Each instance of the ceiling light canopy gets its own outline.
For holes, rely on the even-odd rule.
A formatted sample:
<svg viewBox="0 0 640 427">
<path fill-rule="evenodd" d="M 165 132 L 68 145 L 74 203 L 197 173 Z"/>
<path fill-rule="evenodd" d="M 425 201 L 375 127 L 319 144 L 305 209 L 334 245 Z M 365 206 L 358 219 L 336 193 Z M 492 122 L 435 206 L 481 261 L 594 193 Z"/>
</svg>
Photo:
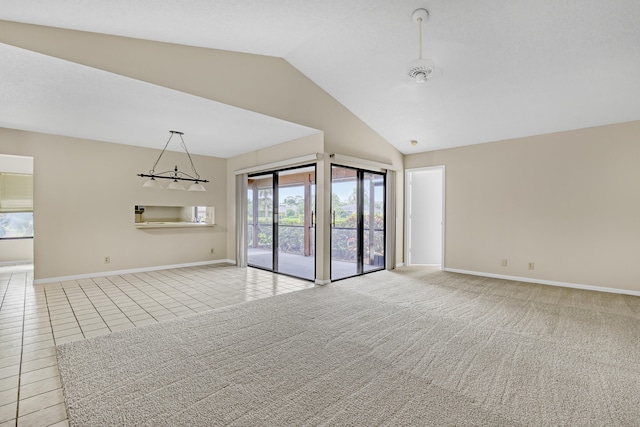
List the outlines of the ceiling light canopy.
<svg viewBox="0 0 640 427">
<path fill-rule="evenodd" d="M 418 83 L 423 83 L 436 77 L 438 73 L 435 63 L 433 60 L 427 58 L 423 58 L 423 46 L 422 48 L 423 41 L 422 28 L 423 22 L 427 21 L 429 17 L 429 12 L 425 9 L 416 9 L 412 15 L 412 20 L 419 24 L 419 55 L 418 59 L 412 61 L 408 64 L 407 73 L 409 77 Z"/>
<path fill-rule="evenodd" d="M 157 179 L 167 179 L 172 180 L 166 188 L 173 190 L 183 190 L 187 189 L 178 181 L 183 181 L 192 182 L 187 191 L 207 191 L 201 183 L 206 183 L 210 181 L 201 178 L 196 170 L 183 138 L 182 139 L 183 132 L 175 131 L 170 131 L 171 134 L 154 165 L 148 174 L 141 173 L 136 176 L 151 178 L 142 185 L 146 188 L 160 189 L 164 188 Z M 156 173 L 155 169 L 173 136 L 177 134 L 180 138 L 180 143 L 188 157 L 194 176 L 188 174 L 179 170 L 176 164 L 173 170 Z"/>
</svg>

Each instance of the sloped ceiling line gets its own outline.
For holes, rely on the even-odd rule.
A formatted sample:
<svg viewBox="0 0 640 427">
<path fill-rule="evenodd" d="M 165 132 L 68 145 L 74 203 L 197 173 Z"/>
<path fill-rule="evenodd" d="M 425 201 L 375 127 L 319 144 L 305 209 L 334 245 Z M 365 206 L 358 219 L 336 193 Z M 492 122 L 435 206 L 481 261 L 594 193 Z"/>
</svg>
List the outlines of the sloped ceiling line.
<svg viewBox="0 0 640 427">
<path fill-rule="evenodd" d="M 640 25 L 640 2 L 633 0 L 562 2 L 547 0 L 516 2 L 509 0 L 356 0 L 352 1 L 332 0 L 302 2 L 295 0 L 258 1 L 198 0 L 171 2 L 113 0 L 89 5 L 82 1 L 5 0 L 0 15 L 0 19 L 33 24 L 260 55 L 284 59 L 330 95 L 385 140 L 405 154 L 628 121 L 640 120 L 640 78 Z M 425 51 L 444 71 L 441 79 L 417 87 L 406 79 L 405 66 L 416 55 L 415 25 L 409 17 L 416 8 L 427 8 L 431 16 L 425 28 Z M 263 81 L 260 68 L 246 73 L 244 91 L 252 91 Z M 269 111 L 269 98 L 253 99 L 259 113 Z M 301 105 L 291 102 L 286 117 L 296 117 Z M 291 120 L 312 128 L 316 123 Z M 273 90 L 282 88 L 274 81 Z M 292 100 L 284 98 L 285 107 Z M 416 147 L 409 142 L 418 139 Z"/>
</svg>

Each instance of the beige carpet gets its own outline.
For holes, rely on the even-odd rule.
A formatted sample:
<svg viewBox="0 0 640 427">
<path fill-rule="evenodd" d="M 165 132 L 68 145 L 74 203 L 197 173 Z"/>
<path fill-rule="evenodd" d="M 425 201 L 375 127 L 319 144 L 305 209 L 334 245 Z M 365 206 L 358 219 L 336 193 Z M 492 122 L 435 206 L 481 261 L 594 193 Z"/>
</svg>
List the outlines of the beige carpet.
<svg viewBox="0 0 640 427">
<path fill-rule="evenodd" d="M 58 358 L 71 426 L 135 425 L 162 426 L 256 426 L 489 425 L 576 425 L 619 426 L 640 424 L 640 298 L 519 283 L 406 267 L 393 272 L 382 272 L 330 285 L 220 309 L 201 315 L 58 346 Z"/>
</svg>

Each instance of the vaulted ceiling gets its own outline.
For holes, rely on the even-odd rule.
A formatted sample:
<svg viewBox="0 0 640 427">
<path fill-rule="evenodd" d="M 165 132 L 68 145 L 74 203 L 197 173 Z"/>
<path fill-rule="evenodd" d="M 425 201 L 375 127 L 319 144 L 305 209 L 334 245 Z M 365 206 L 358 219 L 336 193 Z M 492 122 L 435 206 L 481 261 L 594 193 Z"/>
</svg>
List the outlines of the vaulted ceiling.
<svg viewBox="0 0 640 427">
<path fill-rule="evenodd" d="M 184 1 L 122 0 L 91 2 L 79 0 L 2 0 L 0 19 L 4 20 L 240 52 L 282 57 L 332 96 L 403 153 L 412 153 L 640 119 L 640 3 L 636 0 L 515 1 L 511 0 L 272 0 L 188 0 Z M 90 126 L 91 138 L 116 142 L 135 132 L 136 123 L 149 123 L 165 112 L 198 132 L 228 132 L 238 137 L 238 146 L 212 154 L 227 157 L 252 149 L 257 128 L 263 145 L 270 145 L 311 134 L 318 130 L 230 107 L 211 101 L 104 72 L 0 43 L 0 98 L 0 126 L 72 135 L 78 120 L 65 120 L 65 114 L 74 118 L 100 114 L 113 116 L 125 125 L 119 128 Z M 418 56 L 418 26 L 410 17 L 416 8 L 428 8 L 430 16 L 424 27 L 424 52 L 443 72 L 438 78 L 420 85 L 406 76 L 406 65 Z M 229 128 L 198 127 L 198 122 L 206 122 L 211 115 L 223 115 Z M 117 106 L 120 93 L 135 93 L 140 104 Z M 65 87 L 64 107 L 60 105 L 59 87 Z"/>
</svg>

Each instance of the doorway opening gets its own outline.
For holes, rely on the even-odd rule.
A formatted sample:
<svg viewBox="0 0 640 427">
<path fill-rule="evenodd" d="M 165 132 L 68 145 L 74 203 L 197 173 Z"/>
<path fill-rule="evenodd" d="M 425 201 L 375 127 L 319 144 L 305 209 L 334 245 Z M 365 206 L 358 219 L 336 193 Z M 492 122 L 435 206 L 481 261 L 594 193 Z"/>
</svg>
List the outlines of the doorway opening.
<svg viewBox="0 0 640 427">
<path fill-rule="evenodd" d="M 33 173 L 33 157 L 0 154 L 0 265 L 27 264 L 32 264 L 34 257 L 34 246 Z"/>
<path fill-rule="evenodd" d="M 385 265 L 385 250 L 386 174 L 362 169 L 336 165 L 332 165 L 331 180 L 331 259 L 330 276 L 332 281 L 338 280 L 384 269 Z"/>
<path fill-rule="evenodd" d="M 316 190 L 316 165 L 314 165 L 249 175 L 247 185 L 247 213 L 248 217 L 247 244 L 247 265 L 254 267 L 309 280 L 315 280 L 315 212 Z"/>
<path fill-rule="evenodd" d="M 444 269 L 444 187 L 445 169 L 443 165 L 432 167 L 407 170 L 405 179 L 406 187 L 406 215 L 405 256 L 407 265 L 420 264 L 437 265 Z"/>
</svg>

